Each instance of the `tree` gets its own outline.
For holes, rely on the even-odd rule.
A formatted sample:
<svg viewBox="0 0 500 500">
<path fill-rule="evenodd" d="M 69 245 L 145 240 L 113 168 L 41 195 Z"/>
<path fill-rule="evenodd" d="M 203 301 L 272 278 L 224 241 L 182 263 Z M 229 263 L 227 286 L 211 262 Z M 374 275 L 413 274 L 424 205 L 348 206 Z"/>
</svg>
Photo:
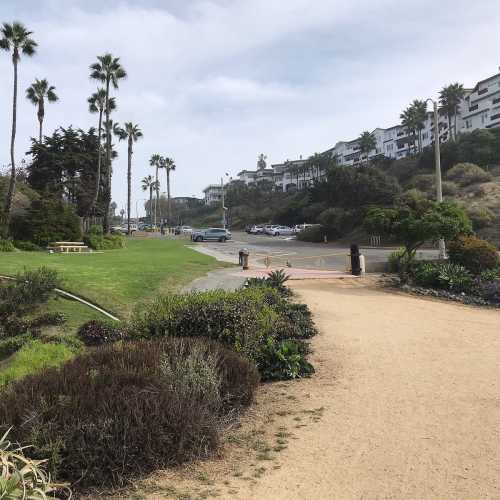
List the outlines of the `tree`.
<svg viewBox="0 0 500 500">
<path fill-rule="evenodd" d="M 167 178 L 167 194 L 168 206 L 167 204 L 168 210 L 168 224 L 171 224 L 171 203 L 170 180 L 170 172 L 175 171 L 176 167 L 175 163 L 173 159 L 168 157 L 164 158 L 162 157 L 160 161 L 161 167 L 166 170 Z"/>
<path fill-rule="evenodd" d="M 156 195 L 154 211 L 154 228 L 157 224 L 157 220 L 159 201 L 159 194 L 160 184 L 158 179 L 158 175 L 160 166 L 161 156 L 158 154 L 153 154 L 150 159 L 150 165 L 155 167 L 155 187 Z"/>
<path fill-rule="evenodd" d="M 453 240 L 460 234 L 470 234 L 472 228 L 469 220 L 463 209 L 452 203 L 448 202 L 437 203 L 425 200 L 421 203 L 396 205 L 392 208 L 374 208 L 369 210 L 364 222 L 364 226 L 371 234 L 384 235 L 403 243 L 405 249 L 400 262 L 404 274 L 414 260 L 417 249 L 427 241 L 437 242 L 441 238 L 447 241 Z"/>
<path fill-rule="evenodd" d="M 98 124 L 98 138 L 99 138 L 97 147 L 98 153 L 98 160 L 95 191 L 92 208 L 96 206 L 99 194 L 99 187 L 101 183 L 102 146 L 101 144 L 102 138 L 102 123 L 103 113 L 106 108 L 106 91 L 102 88 L 98 88 L 96 92 L 91 95 L 87 100 L 89 105 L 89 111 L 92 113 L 99 113 Z M 115 98 L 108 98 L 108 104 L 110 111 L 116 110 L 116 102 Z"/>
<path fill-rule="evenodd" d="M 457 116 L 460 110 L 460 104 L 465 95 L 465 90 L 462 84 L 456 83 L 445 86 L 439 93 L 440 111 L 447 117 L 449 134 L 450 134 L 450 139 L 456 140 L 457 136 Z M 454 118 L 454 126 L 452 130 L 452 118 Z"/>
<path fill-rule="evenodd" d="M 111 148 L 111 131 L 112 124 L 110 118 L 111 108 L 109 104 L 110 94 L 110 86 L 112 85 L 114 89 L 118 89 L 118 84 L 120 80 L 126 77 L 126 72 L 120 63 L 119 58 L 113 56 L 109 53 L 97 57 L 98 61 L 90 66 L 91 73 L 90 76 L 91 78 L 104 83 L 105 95 L 105 110 L 106 145 L 105 149 L 106 153 L 106 167 L 107 171 L 106 180 L 106 189 L 105 196 L 106 208 L 104 218 L 104 231 L 108 234 L 110 230 L 109 219 L 109 205 L 111 201 L 111 161 L 112 157 Z"/>
<path fill-rule="evenodd" d="M 26 96 L 29 101 L 38 108 L 37 113 L 39 124 L 39 143 L 42 144 L 43 123 L 45 112 L 45 99 L 49 102 L 54 102 L 58 100 L 58 97 L 55 92 L 55 87 L 50 85 L 46 79 L 40 80 L 36 79 L 26 91 Z"/>
<path fill-rule="evenodd" d="M 425 122 L 427 118 L 427 102 L 422 100 L 415 99 L 412 103 L 410 107 L 413 118 L 413 124 L 418 135 L 418 147 L 420 154 L 422 151 L 422 131 L 425 127 Z"/>
<path fill-rule="evenodd" d="M 24 25 L 18 22 L 14 22 L 11 24 L 4 22 L 0 31 L 1 36 L 0 41 L 0 48 L 11 53 L 14 72 L 12 110 L 12 123 L 10 147 L 11 169 L 10 180 L 4 207 L 3 213 L 1 214 L 0 227 L 3 226 L 3 231 L 8 231 L 8 227 L 13 197 L 14 197 L 16 181 L 15 148 L 15 142 L 17 119 L 17 98 L 18 76 L 18 65 L 21 55 L 32 56 L 36 52 L 37 43 L 31 38 L 32 32 L 27 30 Z"/>
<path fill-rule="evenodd" d="M 131 235 L 130 226 L 131 198 L 131 185 L 132 165 L 133 143 L 137 142 L 137 140 L 143 136 L 142 132 L 139 127 L 131 122 L 126 122 L 123 128 L 118 128 L 117 133 L 120 140 L 127 140 L 128 144 L 128 157 L 127 180 L 127 233 Z"/>
<path fill-rule="evenodd" d="M 407 129 L 408 136 L 413 138 L 413 146 L 415 150 L 415 135 L 417 127 L 415 112 L 414 107 L 410 106 L 401 113 L 400 117 L 401 121 L 401 125 Z M 411 146 L 409 141 L 408 143 L 409 153 L 411 153 Z"/>
<path fill-rule="evenodd" d="M 364 131 L 358 139 L 358 143 L 361 153 L 362 154 L 366 154 L 366 163 L 368 163 L 368 156 L 370 152 L 376 147 L 376 140 L 374 136 L 368 131 Z"/>
<path fill-rule="evenodd" d="M 142 190 L 144 191 L 148 191 L 149 189 L 149 208 L 150 224 L 153 225 L 153 212 L 152 208 L 153 204 L 152 202 L 153 198 L 153 192 L 156 188 L 156 182 L 151 174 L 142 179 Z"/>
</svg>

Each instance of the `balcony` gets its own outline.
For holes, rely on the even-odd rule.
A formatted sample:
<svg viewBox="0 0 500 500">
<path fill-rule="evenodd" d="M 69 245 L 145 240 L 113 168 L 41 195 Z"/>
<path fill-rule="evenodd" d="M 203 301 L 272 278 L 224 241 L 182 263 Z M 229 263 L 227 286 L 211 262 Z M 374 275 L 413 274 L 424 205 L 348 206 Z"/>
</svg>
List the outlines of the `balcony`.
<svg viewBox="0 0 500 500">
<path fill-rule="evenodd" d="M 488 87 L 484 88 L 480 90 L 478 90 L 478 95 L 482 95 L 488 92 Z"/>
<path fill-rule="evenodd" d="M 500 97 L 499 97 L 495 99 L 493 99 L 492 104 L 494 105 L 500 103 Z"/>
<path fill-rule="evenodd" d="M 477 104 L 474 105 L 469 107 L 469 112 L 472 112 L 478 109 L 479 105 Z"/>
<path fill-rule="evenodd" d="M 498 114 L 492 115 L 491 117 L 491 121 L 497 120 L 500 119 L 500 113 Z"/>
</svg>

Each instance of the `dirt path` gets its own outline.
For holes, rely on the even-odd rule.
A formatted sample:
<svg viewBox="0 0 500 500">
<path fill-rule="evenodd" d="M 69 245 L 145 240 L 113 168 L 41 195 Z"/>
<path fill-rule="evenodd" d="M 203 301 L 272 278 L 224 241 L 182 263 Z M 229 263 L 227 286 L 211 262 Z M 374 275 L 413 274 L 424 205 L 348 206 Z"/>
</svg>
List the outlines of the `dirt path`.
<svg viewBox="0 0 500 500">
<path fill-rule="evenodd" d="M 295 282 L 291 285 L 311 307 L 321 332 L 313 341 L 314 353 L 311 357 L 318 373 L 310 379 L 262 385 L 252 410 L 243 417 L 242 426 L 226 434 L 226 443 L 219 458 L 176 471 L 161 471 L 145 484 L 138 498 L 200 499 L 214 497 L 233 500 L 414 499 L 500 499 L 500 311 L 484 309 L 390 293 L 366 286 L 360 282 L 318 280 Z"/>
<path fill-rule="evenodd" d="M 340 285 L 317 281 L 294 284 L 295 288 L 314 311 L 321 333 L 314 343 L 317 375 L 312 379 L 288 388 L 298 400 L 307 396 L 309 407 L 325 407 L 321 420 L 293 432 L 296 438 L 280 456 L 281 467 L 267 471 L 257 482 L 240 486 L 234 499 L 459 499 L 500 498 L 500 312 L 392 294 L 354 285 Z"/>
</svg>

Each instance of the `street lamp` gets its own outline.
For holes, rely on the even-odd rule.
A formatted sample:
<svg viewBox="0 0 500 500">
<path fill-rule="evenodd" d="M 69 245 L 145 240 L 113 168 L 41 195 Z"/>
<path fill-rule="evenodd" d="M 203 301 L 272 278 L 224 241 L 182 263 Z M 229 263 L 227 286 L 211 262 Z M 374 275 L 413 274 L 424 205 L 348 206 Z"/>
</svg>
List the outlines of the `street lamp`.
<svg viewBox="0 0 500 500">
<path fill-rule="evenodd" d="M 434 124 L 434 139 L 435 161 L 436 190 L 436 198 L 438 203 L 443 202 L 442 188 L 441 165 L 440 149 L 439 128 L 438 106 L 437 101 L 429 97 L 426 101 L 426 104 L 429 100 L 433 104 Z M 446 259 L 446 249 L 444 239 L 440 238 L 439 241 L 439 259 Z"/>
</svg>

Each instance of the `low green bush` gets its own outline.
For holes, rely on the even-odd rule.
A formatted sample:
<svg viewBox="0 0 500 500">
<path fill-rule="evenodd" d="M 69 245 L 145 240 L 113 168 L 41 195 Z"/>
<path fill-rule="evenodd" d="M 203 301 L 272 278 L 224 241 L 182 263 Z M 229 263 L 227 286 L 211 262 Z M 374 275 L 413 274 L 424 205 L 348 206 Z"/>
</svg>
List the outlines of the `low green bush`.
<svg viewBox="0 0 500 500">
<path fill-rule="evenodd" d="M 0 400 L 0 431 L 12 427 L 11 438 L 22 445 L 32 445 L 25 451 L 30 458 L 48 458 L 48 469 L 55 479 L 77 483 L 79 487 L 120 486 L 153 470 L 209 456 L 218 446 L 223 428 L 238 415 L 239 410 L 250 403 L 259 381 L 258 373 L 253 365 L 232 351 L 206 339 L 163 339 L 155 341 L 117 343 L 99 347 L 62 365 L 11 383 L 3 391 Z"/>
<path fill-rule="evenodd" d="M 307 227 L 301 231 L 297 234 L 297 238 L 299 241 L 312 242 L 319 243 L 324 241 L 325 231 L 322 226 L 318 225 Z"/>
<path fill-rule="evenodd" d="M 297 349 L 301 349 L 302 339 L 309 337 L 314 329 L 311 318 L 303 318 L 303 321 L 292 324 L 284 312 L 288 303 L 278 291 L 268 286 L 251 286 L 234 292 L 219 290 L 178 295 L 170 294 L 160 297 L 153 302 L 136 310 L 127 328 L 128 336 L 132 338 L 145 338 L 166 336 L 185 337 L 208 337 L 228 345 L 255 363 L 265 381 L 276 377 L 275 370 L 269 371 L 270 353 L 274 346 L 279 351 L 279 342 L 285 340 L 297 343 Z M 302 366 L 296 376 L 307 375 L 312 371 L 304 356 L 302 356 Z M 279 378 L 290 378 L 290 371 L 284 371 Z M 308 324 L 308 329 L 304 329 L 304 324 Z M 282 355 L 276 352 L 276 357 Z"/>
<path fill-rule="evenodd" d="M 422 262 L 414 264 L 412 271 L 412 279 L 415 284 L 420 286 L 434 288 L 440 288 L 455 292 L 469 292 L 473 291 L 474 281 L 470 272 L 463 266 L 449 262 L 444 263 Z"/>
<path fill-rule="evenodd" d="M 388 272 L 393 273 L 399 273 L 401 270 L 401 260 L 405 257 L 406 253 L 405 249 L 401 247 L 394 251 L 389 254 L 388 261 Z"/>
<path fill-rule="evenodd" d="M 475 236 L 460 236 L 453 241 L 449 243 L 448 248 L 449 257 L 451 262 L 463 266 L 471 272 L 476 275 L 486 270 L 495 268 L 499 263 L 497 251 L 494 245 Z"/>
<path fill-rule="evenodd" d="M 48 312 L 50 313 L 45 313 L 37 316 L 31 320 L 29 322 L 30 327 L 34 328 L 38 328 L 46 326 L 56 326 L 63 325 L 67 320 L 66 316 L 62 313 L 58 312 Z"/>
<path fill-rule="evenodd" d="M 0 360 L 4 359 L 11 355 L 20 349 L 28 342 L 33 339 L 32 333 L 25 333 L 23 334 L 0 339 Z"/>
<path fill-rule="evenodd" d="M 42 249 L 37 245 L 29 241 L 27 241 L 17 240 L 13 242 L 14 245 L 18 250 L 31 252 L 34 251 L 39 251 Z"/>
<path fill-rule="evenodd" d="M 108 250 L 124 248 L 125 244 L 125 239 L 120 234 L 116 234 L 104 235 L 103 232 L 102 226 L 98 225 L 95 225 L 90 228 L 88 232 L 83 239 L 86 245 L 90 247 L 95 250 Z"/>
<path fill-rule="evenodd" d="M 492 211 L 485 207 L 474 207 L 466 210 L 468 216 L 471 221 L 474 230 L 482 229 L 493 225 L 493 223 L 495 216 Z"/>
<path fill-rule="evenodd" d="M 488 269 L 488 270 L 482 272 L 480 276 L 481 281 L 487 282 L 492 281 L 493 281 L 500 278 L 500 265 L 492 269 Z"/>
<path fill-rule="evenodd" d="M 432 262 L 419 262 L 414 265 L 413 272 L 413 279 L 416 284 L 420 286 L 429 287 L 436 287 L 440 286 L 439 275 L 439 265 Z"/>
<path fill-rule="evenodd" d="M 459 163 L 446 172 L 446 178 L 457 183 L 462 186 L 468 186 L 477 183 L 487 182 L 491 179 L 491 175 L 482 168 L 477 165 L 470 163 Z"/>
<path fill-rule="evenodd" d="M 4 239 L 0 238 L 0 252 L 12 252 L 16 250 L 12 241 L 8 239 Z"/>
</svg>

